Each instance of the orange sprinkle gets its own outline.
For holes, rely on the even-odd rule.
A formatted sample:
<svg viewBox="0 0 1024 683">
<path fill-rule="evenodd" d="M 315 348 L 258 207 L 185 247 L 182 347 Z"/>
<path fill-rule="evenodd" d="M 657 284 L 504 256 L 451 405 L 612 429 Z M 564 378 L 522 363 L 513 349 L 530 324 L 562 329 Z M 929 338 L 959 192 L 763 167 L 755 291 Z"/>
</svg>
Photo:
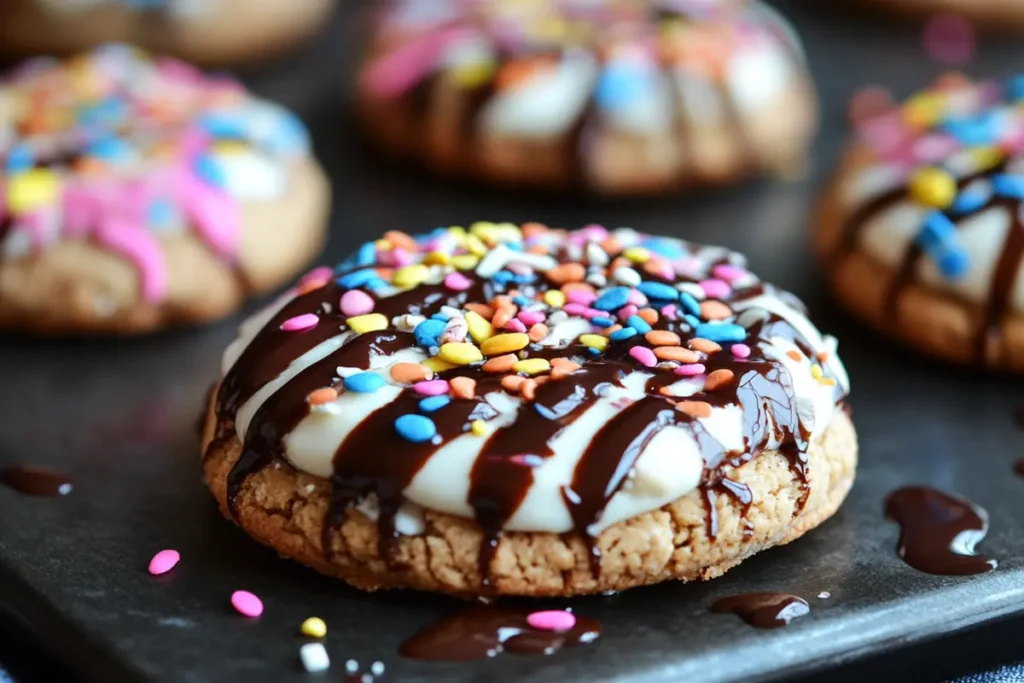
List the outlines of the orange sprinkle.
<svg viewBox="0 0 1024 683">
<path fill-rule="evenodd" d="M 707 339 L 697 337 L 689 340 L 688 344 L 690 348 L 709 354 L 717 352 L 721 350 L 721 345 Z"/>
<path fill-rule="evenodd" d="M 468 310 L 476 313 L 487 320 L 491 320 L 494 315 L 494 308 L 486 304 L 474 302 L 464 304 L 464 308 Z"/>
<path fill-rule="evenodd" d="M 499 308 L 494 314 L 492 318 L 492 325 L 496 328 L 504 328 L 507 324 L 516 314 L 516 307 L 511 307 L 509 308 Z"/>
<path fill-rule="evenodd" d="M 667 397 L 671 397 L 675 396 L 673 389 L 669 386 L 663 386 L 658 388 L 658 392 L 659 394 Z"/>
<path fill-rule="evenodd" d="M 676 409 L 695 418 L 706 418 L 711 416 L 712 412 L 712 407 L 709 403 L 702 401 L 695 401 L 685 400 L 676 404 Z"/>
<path fill-rule="evenodd" d="M 319 405 L 332 402 L 337 399 L 339 395 L 336 389 L 330 387 L 326 387 L 315 390 L 308 395 L 307 400 L 312 405 Z"/>
<path fill-rule="evenodd" d="M 521 396 L 528 401 L 534 400 L 536 390 L 538 386 L 538 381 L 535 379 L 524 379 L 519 388 Z"/>
<path fill-rule="evenodd" d="M 583 291 L 594 292 L 594 288 L 590 284 L 583 282 L 574 282 L 563 284 L 560 288 L 563 293 L 567 295 L 573 291 Z"/>
<path fill-rule="evenodd" d="M 537 58 L 533 59 L 525 59 L 509 62 L 502 66 L 495 77 L 494 83 L 496 88 L 500 90 L 516 88 L 529 80 L 538 72 L 552 68 L 553 64 L 551 58 Z"/>
<path fill-rule="evenodd" d="M 394 269 L 390 268 L 378 267 L 374 270 L 379 277 L 387 282 L 389 282 L 393 279 Z"/>
<path fill-rule="evenodd" d="M 548 253 L 548 248 L 543 245 L 538 244 L 530 246 L 527 250 L 529 253 L 540 254 L 544 254 Z"/>
<path fill-rule="evenodd" d="M 533 379 L 537 386 L 542 385 L 549 381 L 550 377 L 549 375 L 541 375 L 534 378 Z"/>
<path fill-rule="evenodd" d="M 610 336 L 614 332 L 622 329 L 622 325 L 618 324 L 615 324 L 610 327 L 602 329 L 601 334 L 606 337 Z"/>
<path fill-rule="evenodd" d="M 491 305 L 495 307 L 495 309 L 506 308 L 515 306 L 512 300 L 512 297 L 508 295 L 496 295 L 491 301 Z"/>
<path fill-rule="evenodd" d="M 429 379 L 434 375 L 428 368 L 418 363 L 404 362 L 400 362 L 391 367 L 390 374 L 391 378 L 397 382 L 410 384 Z"/>
<path fill-rule="evenodd" d="M 516 392 L 520 390 L 520 388 L 527 379 L 520 375 L 507 375 L 501 379 L 501 386 L 509 392 Z"/>
<path fill-rule="evenodd" d="M 621 246 L 616 239 L 612 237 L 609 237 L 599 244 L 605 252 L 610 254 L 622 252 Z"/>
<path fill-rule="evenodd" d="M 828 352 L 823 351 L 816 354 L 816 357 L 819 363 L 823 363 L 827 361 L 829 357 Z"/>
<path fill-rule="evenodd" d="M 670 346 L 661 346 L 654 349 L 654 356 L 660 360 L 671 361 L 675 361 L 683 363 L 695 363 L 699 361 L 700 357 L 698 353 L 689 349 L 683 348 L 678 346 L 674 347 Z"/>
<path fill-rule="evenodd" d="M 701 316 L 708 320 L 720 320 L 730 317 L 733 313 L 729 306 L 719 301 L 712 300 L 708 300 L 700 303 Z"/>
<path fill-rule="evenodd" d="M 552 282 L 559 285 L 571 282 L 582 282 L 585 278 L 586 272 L 584 266 L 578 263 L 566 263 L 555 267 L 546 273 L 546 277 Z"/>
<path fill-rule="evenodd" d="M 475 393 L 476 381 L 468 377 L 457 377 L 450 380 L 449 384 L 452 393 L 456 398 L 463 399 L 471 399 L 475 397 Z"/>
<path fill-rule="evenodd" d="M 804 359 L 798 351 L 794 350 L 790 350 L 785 354 L 794 361 L 800 362 Z"/>
<path fill-rule="evenodd" d="M 529 329 L 528 336 L 532 342 L 538 342 L 544 339 L 549 333 L 548 327 L 542 323 L 536 323 Z"/>
<path fill-rule="evenodd" d="M 734 374 L 731 370 L 725 369 L 718 369 L 708 375 L 705 382 L 705 390 L 713 391 L 721 387 L 733 380 Z"/>
<path fill-rule="evenodd" d="M 664 263 L 661 259 L 652 258 L 643 263 L 643 269 L 649 274 L 657 276 L 661 276 L 664 269 Z"/>
<path fill-rule="evenodd" d="M 515 354 L 509 353 L 488 359 L 483 365 L 482 368 L 485 372 L 494 373 L 506 372 L 510 371 L 518 359 Z"/>
<path fill-rule="evenodd" d="M 646 333 L 645 338 L 647 342 L 654 346 L 678 346 L 682 343 L 679 335 L 670 331 L 655 330 L 650 332 Z"/>
<path fill-rule="evenodd" d="M 659 319 L 659 314 L 654 308 L 643 308 L 638 311 L 637 315 L 646 322 L 651 325 L 653 325 L 657 323 Z"/>
<path fill-rule="evenodd" d="M 572 371 L 579 369 L 581 365 L 567 358 L 560 357 L 551 359 L 550 362 L 552 368 L 566 368 Z"/>
<path fill-rule="evenodd" d="M 300 295 L 308 293 L 321 288 L 329 282 L 329 278 L 312 278 L 307 280 L 303 280 L 299 285 L 296 292 Z"/>
<path fill-rule="evenodd" d="M 608 272 L 613 273 L 620 268 L 633 268 L 633 263 L 629 259 L 619 256 L 612 260 L 608 267 Z"/>
<path fill-rule="evenodd" d="M 545 224 L 534 222 L 523 223 L 520 229 L 524 238 L 528 238 L 536 236 L 548 231 L 550 229 Z"/>
<path fill-rule="evenodd" d="M 414 239 L 409 235 L 401 231 L 393 230 L 385 233 L 383 238 L 388 241 L 394 246 L 414 253 L 418 251 L 418 246 Z"/>
</svg>

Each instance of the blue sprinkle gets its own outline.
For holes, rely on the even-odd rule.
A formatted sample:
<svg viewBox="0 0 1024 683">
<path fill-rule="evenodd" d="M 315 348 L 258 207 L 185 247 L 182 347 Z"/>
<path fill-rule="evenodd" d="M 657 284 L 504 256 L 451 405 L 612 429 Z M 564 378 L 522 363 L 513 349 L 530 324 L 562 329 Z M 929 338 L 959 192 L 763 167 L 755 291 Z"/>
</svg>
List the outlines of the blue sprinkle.
<svg viewBox="0 0 1024 683">
<path fill-rule="evenodd" d="M 937 263 L 942 274 L 946 277 L 952 279 L 958 279 L 964 276 L 969 268 L 969 259 L 967 255 L 962 249 L 952 248 L 944 251 L 938 258 Z"/>
<path fill-rule="evenodd" d="M 523 252 L 524 250 L 523 244 L 518 242 L 504 242 L 504 246 L 512 251 Z"/>
<path fill-rule="evenodd" d="M 113 162 L 125 159 L 131 154 L 131 147 L 122 139 L 115 136 L 102 138 L 87 146 L 86 151 L 89 155 L 97 157 L 108 162 Z"/>
<path fill-rule="evenodd" d="M 151 202 L 147 208 L 147 223 L 152 226 L 159 229 L 165 229 L 173 226 L 177 217 L 178 213 L 174 205 L 170 200 L 163 198 L 157 198 Z"/>
<path fill-rule="evenodd" d="M 369 279 L 365 284 L 366 287 L 372 290 L 376 290 L 387 286 L 386 282 L 380 278 L 376 276 Z"/>
<path fill-rule="evenodd" d="M 13 174 L 29 170 L 34 166 L 34 154 L 31 148 L 25 144 L 16 144 L 9 152 L 6 161 L 6 171 Z"/>
<path fill-rule="evenodd" d="M 652 281 L 644 281 L 639 284 L 637 288 L 650 299 L 662 301 L 675 301 L 680 293 L 673 287 L 663 283 Z"/>
<path fill-rule="evenodd" d="M 927 215 L 923 225 L 917 236 L 918 243 L 925 249 L 930 251 L 954 243 L 956 239 L 956 226 L 946 215 L 938 211 L 933 211 Z"/>
<path fill-rule="evenodd" d="M 981 209 L 988 201 L 991 195 L 990 191 L 983 187 L 973 187 L 965 190 L 959 193 L 951 207 L 952 212 L 962 215 L 972 213 Z"/>
<path fill-rule="evenodd" d="M 595 316 L 589 321 L 595 326 L 603 328 L 609 328 L 615 324 L 614 320 L 610 318 L 602 316 Z"/>
<path fill-rule="evenodd" d="M 370 266 L 375 264 L 376 260 L 376 245 L 372 242 L 367 242 L 361 246 L 356 255 L 356 264 L 360 266 Z"/>
<path fill-rule="evenodd" d="M 587 352 L 591 355 L 595 356 L 600 355 L 601 351 L 598 349 L 594 347 L 587 347 Z"/>
<path fill-rule="evenodd" d="M 653 88 L 655 82 L 649 70 L 640 68 L 633 65 L 620 63 L 612 63 L 603 70 L 596 87 L 595 98 L 598 105 L 607 110 L 616 110 L 628 105 L 648 92 Z"/>
<path fill-rule="evenodd" d="M 433 396 L 422 399 L 418 404 L 420 411 L 427 413 L 431 413 L 441 409 L 450 403 L 450 399 L 446 396 Z"/>
<path fill-rule="evenodd" d="M 537 280 L 536 274 L 532 273 L 524 273 L 526 274 L 515 275 L 513 279 L 515 283 L 520 284 L 528 284 L 533 282 Z"/>
<path fill-rule="evenodd" d="M 944 130 L 954 136 L 965 146 L 981 146 L 993 144 L 1001 131 L 1004 121 L 1001 115 L 997 112 L 991 112 L 971 118 L 947 121 L 943 126 Z"/>
<path fill-rule="evenodd" d="M 408 441 L 415 443 L 423 443 L 431 440 L 436 435 L 437 431 L 436 427 L 433 421 L 428 418 L 421 415 L 413 414 L 406 414 L 397 418 L 394 423 L 395 428 L 399 435 Z"/>
<path fill-rule="evenodd" d="M 694 296 L 687 292 L 680 292 L 680 301 L 686 311 L 692 315 L 699 316 L 701 312 L 699 303 Z"/>
<path fill-rule="evenodd" d="M 387 382 L 379 375 L 372 372 L 361 372 L 345 378 L 343 383 L 345 390 L 357 393 L 373 393 L 385 386 Z"/>
<path fill-rule="evenodd" d="M 680 243 L 669 239 L 653 237 L 641 242 L 641 246 L 668 259 L 672 260 L 680 258 L 687 254 Z"/>
<path fill-rule="evenodd" d="M 220 113 L 207 113 L 201 116 L 198 122 L 202 129 L 213 137 L 222 139 L 229 138 L 245 138 L 246 129 L 243 121 L 237 116 L 222 112 Z"/>
<path fill-rule="evenodd" d="M 644 319 L 637 315 L 632 315 L 627 318 L 626 323 L 629 327 L 636 329 L 640 333 L 645 334 L 652 331 L 652 327 Z"/>
<path fill-rule="evenodd" d="M 523 307 L 528 305 L 531 303 L 529 299 L 521 295 L 518 295 L 511 300 L 518 306 Z"/>
<path fill-rule="evenodd" d="M 1005 93 L 1007 98 L 1013 100 L 1024 100 L 1024 75 L 1017 75 L 1008 79 L 1005 85 Z"/>
<path fill-rule="evenodd" d="M 696 326 L 696 336 L 720 343 L 734 343 L 744 341 L 747 337 L 747 330 L 741 326 L 730 323 L 704 323 Z"/>
<path fill-rule="evenodd" d="M 438 346 L 440 337 L 443 333 L 446 326 L 446 322 L 433 319 L 428 319 L 418 324 L 414 330 L 414 337 L 416 342 L 419 346 L 428 347 Z"/>
<path fill-rule="evenodd" d="M 696 316 L 689 314 L 685 314 L 683 317 L 686 322 L 692 327 L 697 327 L 702 324 L 701 320 Z"/>
<path fill-rule="evenodd" d="M 77 118 L 79 123 L 84 126 L 101 126 L 108 129 L 123 119 L 127 114 L 128 109 L 124 101 L 117 97 L 111 97 L 84 108 L 78 112 Z"/>
<path fill-rule="evenodd" d="M 496 273 L 492 278 L 493 282 L 502 285 L 506 285 L 514 280 L 514 274 L 505 270 L 503 270 Z"/>
<path fill-rule="evenodd" d="M 431 318 L 432 320 L 439 321 L 447 323 L 448 320 L 450 320 L 450 316 L 439 312 L 432 315 Z"/>
<path fill-rule="evenodd" d="M 637 335 L 637 330 L 632 327 L 624 327 L 609 334 L 609 339 L 612 341 L 621 341 Z"/>
<path fill-rule="evenodd" d="M 996 195 L 1019 200 L 1024 199 L 1024 176 L 1007 174 L 998 174 L 993 179 L 993 189 Z"/>
<path fill-rule="evenodd" d="M 549 420 L 556 420 L 560 417 L 555 411 L 550 408 L 539 403 L 533 403 L 536 411 L 543 417 Z"/>
<path fill-rule="evenodd" d="M 374 270 L 370 269 L 364 269 L 349 273 L 339 278 L 337 282 L 342 288 L 349 289 L 354 289 L 366 285 L 370 282 L 379 278 Z"/>
<path fill-rule="evenodd" d="M 628 302 L 631 291 L 628 287 L 621 286 L 615 287 L 608 290 L 597 299 L 593 304 L 593 308 L 605 311 L 613 311 L 625 306 Z"/>
<path fill-rule="evenodd" d="M 279 154 L 302 152 L 308 149 L 310 145 L 309 134 L 301 120 L 292 113 L 283 109 L 275 111 L 274 125 L 268 135 L 261 135 L 261 142 L 272 151 Z"/>
<path fill-rule="evenodd" d="M 226 185 L 226 175 L 218 162 L 211 156 L 207 154 L 203 154 L 196 158 L 194 165 L 194 170 L 197 175 L 204 180 L 215 187 L 223 189 Z"/>
</svg>

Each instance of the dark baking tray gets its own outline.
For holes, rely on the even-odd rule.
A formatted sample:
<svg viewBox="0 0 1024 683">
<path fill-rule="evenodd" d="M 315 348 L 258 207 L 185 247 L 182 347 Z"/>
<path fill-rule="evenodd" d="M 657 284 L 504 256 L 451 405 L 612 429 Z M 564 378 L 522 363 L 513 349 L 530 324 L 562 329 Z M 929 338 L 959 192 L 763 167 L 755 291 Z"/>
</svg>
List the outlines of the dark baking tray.
<svg viewBox="0 0 1024 683">
<path fill-rule="evenodd" d="M 758 556 L 708 585 L 671 584 L 571 602 L 577 611 L 602 621 L 606 633 L 597 644 L 544 658 L 507 656 L 473 664 L 432 664 L 400 659 L 395 649 L 409 634 L 460 604 L 447 598 L 406 593 L 363 594 L 275 556 L 221 518 L 200 479 L 194 419 L 239 318 L 205 329 L 180 330 L 141 339 L 72 341 L 5 338 L 0 343 L 0 461 L 46 464 L 71 473 L 75 488 L 65 499 L 32 499 L 0 487 L 0 597 L 88 680 L 217 681 L 306 680 L 297 658 L 299 622 L 314 613 L 327 619 L 333 681 L 341 678 L 346 659 L 387 664 L 387 680 L 540 681 L 591 680 L 737 680 L 810 671 L 1024 610 L 1024 481 L 1013 477 L 1011 464 L 1024 443 L 1010 416 L 1024 398 L 1019 380 L 925 361 L 861 327 L 832 306 L 807 252 L 809 208 L 837 155 L 844 126 L 845 99 L 863 81 L 881 82 L 904 94 L 939 71 L 925 56 L 914 27 L 880 25 L 806 4 L 778 3 L 801 28 L 822 94 L 824 125 L 810 179 L 788 184 L 767 182 L 687 197 L 625 202 L 512 194 L 439 182 L 375 159 L 340 115 L 339 86 L 355 64 L 358 6 L 341 9 L 330 30 L 298 55 L 246 76 L 253 88 L 298 109 L 308 120 L 334 182 L 336 207 L 325 262 L 333 263 L 360 242 L 390 229 L 420 230 L 477 219 L 538 220 L 575 227 L 593 221 L 723 244 L 749 253 L 755 271 L 804 297 L 822 328 L 837 335 L 853 381 L 852 406 L 863 449 L 858 481 L 845 507 L 823 527 L 799 542 Z M 882 518 L 884 494 L 911 481 L 958 492 L 988 508 L 992 530 L 980 549 L 1000 562 L 998 571 L 969 579 L 919 574 L 894 553 L 898 529 Z M 709 614 L 706 605 L 723 594 L 779 590 L 807 597 L 812 614 L 776 632 L 757 631 L 734 617 Z M 1007 43 L 986 45 L 972 72 L 1006 75 L 1024 51 Z M 249 622 L 231 611 L 227 597 L 237 588 L 252 590 L 266 601 L 264 617 Z M 171 575 L 154 579 L 144 570 L 152 553 L 167 546 L 180 550 L 183 560 Z"/>
</svg>

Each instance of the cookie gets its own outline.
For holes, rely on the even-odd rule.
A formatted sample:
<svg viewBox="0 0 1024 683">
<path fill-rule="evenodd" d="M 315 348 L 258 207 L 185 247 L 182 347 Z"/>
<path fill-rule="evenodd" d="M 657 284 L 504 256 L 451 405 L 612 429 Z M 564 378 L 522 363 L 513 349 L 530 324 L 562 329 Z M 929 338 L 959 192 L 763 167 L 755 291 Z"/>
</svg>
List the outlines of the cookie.
<svg viewBox="0 0 1024 683">
<path fill-rule="evenodd" d="M 849 310 L 886 334 L 909 344 L 916 350 L 951 361 L 1016 371 L 1024 371 L 1024 225 L 1021 214 L 1024 191 L 1024 131 L 1024 78 L 974 83 L 958 75 L 949 75 L 897 106 L 875 97 L 874 105 L 861 97 L 855 135 L 822 202 L 816 225 L 816 247 L 837 297 Z"/>
<path fill-rule="evenodd" d="M 296 116 L 275 104 L 251 97 L 239 84 L 223 77 L 208 77 L 188 65 L 169 58 L 152 59 L 128 47 L 110 46 L 62 62 L 39 58 L 12 71 L 0 88 L 0 328 L 58 333 L 138 333 L 177 323 L 196 323 L 224 316 L 237 308 L 247 295 L 273 289 L 290 279 L 316 255 L 324 238 L 329 192 L 325 178 L 310 154 L 306 130 Z"/>
<path fill-rule="evenodd" d="M 391 231 L 336 268 L 313 271 L 288 295 L 244 324 L 223 358 L 224 375 L 211 395 L 203 437 L 205 477 L 224 514 L 277 552 L 363 589 L 406 587 L 462 595 L 571 595 L 623 589 L 673 579 L 712 579 L 758 551 L 794 540 L 835 513 L 853 483 L 857 454 L 856 435 L 844 406 L 849 383 L 832 338 L 821 336 L 795 297 L 760 281 L 746 269 L 742 257 L 728 250 L 593 226 L 569 233 L 544 226 L 478 223 L 469 228 L 443 228 L 419 238 Z"/>
<path fill-rule="evenodd" d="M 816 128 L 816 101 L 797 38 L 785 21 L 761 3 L 709 3 L 703 0 L 663 0 L 525 3 L 507 0 L 489 3 L 463 3 L 452 0 L 390 0 L 376 26 L 359 80 L 358 100 L 364 124 L 375 139 L 394 154 L 419 160 L 438 173 L 484 180 L 494 184 L 629 194 L 668 192 L 695 185 L 720 184 L 765 171 L 792 175 L 802 167 L 807 146 Z"/>
<path fill-rule="evenodd" d="M 951 13 L 968 20 L 973 24 L 987 30 L 997 31 L 1018 30 L 1024 27 L 1024 8 L 1017 3 L 1004 0 L 857 0 L 867 6 L 906 19 L 920 20 L 943 13 Z"/>
<path fill-rule="evenodd" d="M 174 55 L 186 60 L 211 65 L 230 65 L 267 58 L 289 49 L 313 33 L 334 7 L 330 0 L 141 0 L 5 0 L 0 5 L 0 53 L 10 56 L 25 57 L 42 54 L 69 55 L 109 42 L 127 42 L 158 53 Z"/>
</svg>

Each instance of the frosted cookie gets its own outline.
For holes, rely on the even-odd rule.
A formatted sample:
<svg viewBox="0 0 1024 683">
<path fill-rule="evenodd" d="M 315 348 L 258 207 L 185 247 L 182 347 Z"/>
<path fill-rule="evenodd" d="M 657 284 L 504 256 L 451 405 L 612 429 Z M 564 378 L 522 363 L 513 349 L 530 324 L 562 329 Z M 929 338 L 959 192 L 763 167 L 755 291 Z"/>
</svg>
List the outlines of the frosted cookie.
<svg viewBox="0 0 1024 683">
<path fill-rule="evenodd" d="M 225 65 L 266 58 L 289 48 L 314 32 L 326 19 L 333 6 L 332 0 L 4 0 L 0 5 L 0 53 L 15 56 L 46 54 L 68 55 L 108 42 L 128 42 L 158 53 L 175 55 L 184 59 L 205 64 Z"/>
<path fill-rule="evenodd" d="M 784 21 L 760 3 L 711 2 L 707 0 L 573 1 L 464 3 L 453 0 L 389 0 L 376 27 L 359 82 L 359 104 L 366 127 L 388 150 L 420 160 L 438 172 L 483 179 L 496 184 L 559 188 L 579 188 L 608 193 L 667 192 L 696 184 L 725 183 L 763 170 L 791 174 L 803 165 L 806 147 L 816 128 L 816 102 L 797 39 Z"/>
<path fill-rule="evenodd" d="M 876 100 L 874 107 L 861 109 L 854 138 L 823 201 L 816 229 L 816 246 L 838 298 L 855 314 L 918 350 L 953 361 L 1024 371 L 1024 225 L 1021 214 L 1024 195 L 1024 80 L 971 82 L 958 75 L 948 75 L 899 106 Z"/>
<path fill-rule="evenodd" d="M 224 514 L 276 551 L 364 589 L 407 587 L 465 595 L 568 595 L 621 589 L 668 580 L 712 579 L 758 551 L 796 539 L 835 513 L 853 482 L 857 451 L 854 429 L 843 406 L 849 383 L 832 338 L 820 336 L 796 298 L 756 279 L 738 253 L 593 225 L 575 233 L 529 225 L 477 223 L 468 231 L 452 226 L 416 238 L 396 231 L 363 246 L 349 262 L 309 273 L 289 295 L 244 324 L 223 358 L 223 376 L 211 397 L 203 440 L 205 477 Z"/>
<path fill-rule="evenodd" d="M 153 59 L 124 46 L 108 46 L 63 62 L 40 58 L 15 69 L 0 86 L 0 327 L 49 332 L 136 333 L 175 323 L 195 323 L 226 315 L 240 305 L 246 295 L 271 289 L 293 277 L 318 251 L 323 240 L 329 196 L 326 181 L 309 152 L 307 134 L 299 119 L 281 107 L 252 97 L 237 83 L 222 77 L 209 77 L 183 63 L 168 58 Z"/>
</svg>

